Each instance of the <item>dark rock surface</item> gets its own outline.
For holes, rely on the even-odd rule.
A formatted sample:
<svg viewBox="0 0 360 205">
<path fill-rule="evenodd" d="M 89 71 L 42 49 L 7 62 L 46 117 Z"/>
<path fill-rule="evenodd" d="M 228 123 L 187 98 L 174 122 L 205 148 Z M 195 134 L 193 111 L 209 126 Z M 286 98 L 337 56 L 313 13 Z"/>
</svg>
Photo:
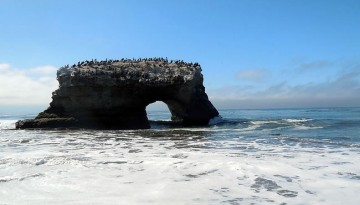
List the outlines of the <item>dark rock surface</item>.
<svg viewBox="0 0 360 205">
<path fill-rule="evenodd" d="M 59 88 L 52 94 L 52 101 L 49 108 L 39 114 L 35 119 L 18 121 L 15 126 L 20 129 L 33 128 L 82 128 L 105 129 L 143 129 L 150 128 L 146 112 L 146 106 L 157 101 L 162 101 L 167 104 L 172 116 L 172 120 L 187 126 L 202 125 L 207 125 L 210 119 L 220 115 L 208 99 L 203 83 L 203 78 L 200 65 L 196 63 L 186 63 L 182 61 L 170 61 L 160 58 L 133 60 L 128 59 L 116 60 L 96 61 L 96 60 L 80 62 L 76 65 L 61 67 L 56 74 L 59 82 Z"/>
</svg>

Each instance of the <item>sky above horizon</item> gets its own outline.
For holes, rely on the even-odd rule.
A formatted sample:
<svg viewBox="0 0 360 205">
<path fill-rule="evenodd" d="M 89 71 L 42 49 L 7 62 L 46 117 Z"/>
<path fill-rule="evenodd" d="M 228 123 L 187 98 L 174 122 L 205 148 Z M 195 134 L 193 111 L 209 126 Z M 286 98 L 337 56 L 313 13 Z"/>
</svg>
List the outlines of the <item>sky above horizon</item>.
<svg viewBox="0 0 360 205">
<path fill-rule="evenodd" d="M 228 0 L 224 1 L 210 0 L 175 0 L 171 1 L 159 0 L 104 1 L 84 0 L 64 0 L 60 1 L 38 0 L 0 0 L 0 113 L 40 111 L 47 107 L 51 100 L 51 94 L 58 86 L 56 79 L 56 70 L 61 66 L 91 59 L 106 59 L 162 57 L 200 63 L 203 69 L 206 91 L 213 104 L 219 108 L 283 108 L 306 107 L 347 107 L 360 105 L 360 1 L 356 0 Z"/>
</svg>

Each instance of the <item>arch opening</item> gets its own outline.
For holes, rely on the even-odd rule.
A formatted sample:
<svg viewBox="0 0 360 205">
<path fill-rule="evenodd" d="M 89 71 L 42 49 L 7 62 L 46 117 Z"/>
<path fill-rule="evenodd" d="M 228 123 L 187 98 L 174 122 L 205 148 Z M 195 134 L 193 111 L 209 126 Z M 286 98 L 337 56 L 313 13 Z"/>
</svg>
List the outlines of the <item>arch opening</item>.
<svg viewBox="0 0 360 205">
<path fill-rule="evenodd" d="M 146 112 L 148 120 L 150 124 L 150 128 L 164 128 L 173 126 L 177 126 L 182 124 L 182 121 L 180 120 L 176 117 L 176 113 L 174 113 L 174 109 L 172 109 L 171 104 L 170 106 L 168 101 L 168 103 L 161 101 L 157 101 L 155 102 L 150 104 L 146 106 Z"/>
<path fill-rule="evenodd" d="M 152 103 L 147 106 L 146 107 L 146 111 L 148 119 L 148 120 L 153 121 L 170 121 L 171 119 L 171 113 L 168 107 L 164 102 L 160 101 L 155 101 L 157 102 Z"/>
</svg>

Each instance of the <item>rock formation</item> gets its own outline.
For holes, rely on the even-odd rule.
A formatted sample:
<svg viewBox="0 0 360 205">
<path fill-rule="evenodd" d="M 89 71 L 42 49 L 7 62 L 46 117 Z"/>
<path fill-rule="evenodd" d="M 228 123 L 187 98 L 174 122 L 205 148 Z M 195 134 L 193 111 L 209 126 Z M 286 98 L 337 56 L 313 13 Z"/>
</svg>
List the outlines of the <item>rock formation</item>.
<svg viewBox="0 0 360 205">
<path fill-rule="evenodd" d="M 127 59 L 99 61 L 95 60 L 80 62 L 71 66 L 68 65 L 60 68 L 57 73 L 57 78 L 60 87 L 52 95 L 52 101 L 49 108 L 39 114 L 35 119 L 18 121 L 15 127 L 20 129 L 33 128 L 82 128 L 105 129 L 143 129 L 150 128 L 146 112 L 146 106 L 157 101 L 163 101 L 168 107 L 172 115 L 172 120 L 179 122 L 185 126 L 206 125 L 210 119 L 220 115 L 208 99 L 203 83 L 200 64 L 196 63 L 186 63 L 182 61 L 171 61 L 161 58 L 150 58 L 133 60 Z"/>
</svg>

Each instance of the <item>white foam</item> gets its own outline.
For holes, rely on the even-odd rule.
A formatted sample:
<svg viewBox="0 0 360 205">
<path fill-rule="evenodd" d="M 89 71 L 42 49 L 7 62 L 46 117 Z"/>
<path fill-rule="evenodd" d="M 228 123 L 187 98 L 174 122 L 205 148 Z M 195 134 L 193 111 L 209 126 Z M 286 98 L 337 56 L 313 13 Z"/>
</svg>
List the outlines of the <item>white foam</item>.
<svg viewBox="0 0 360 205">
<path fill-rule="evenodd" d="M 259 120 L 257 121 L 250 121 L 251 124 L 255 125 L 259 125 L 274 124 L 283 124 L 285 123 L 281 120 Z"/>
<path fill-rule="evenodd" d="M 307 126 L 301 125 L 297 125 L 293 128 L 296 130 L 307 130 L 316 129 L 320 129 L 324 127 L 319 126 Z"/>
<path fill-rule="evenodd" d="M 185 139 L 181 140 L 157 139 L 139 136 L 149 131 L 128 131 L 124 132 L 104 131 L 61 131 L 57 132 L 12 130 L 13 135 L 1 136 L 2 140 L 0 152 L 0 195 L 1 203 L 8 204 L 78 204 L 194 204 L 282 204 L 359 204 L 360 200 L 358 196 L 360 171 L 359 148 L 306 148 L 298 146 L 263 144 L 259 141 L 246 141 L 233 139 L 211 141 L 204 137 L 199 140 Z M 31 140 L 20 143 L 24 137 Z"/>
<path fill-rule="evenodd" d="M 219 123 L 223 122 L 223 118 L 221 116 L 217 116 L 215 117 L 210 119 L 208 123 L 208 125 L 215 125 Z"/>
<path fill-rule="evenodd" d="M 0 130 L 5 129 L 15 129 L 15 123 L 18 121 L 16 120 L 0 120 Z"/>
<path fill-rule="evenodd" d="M 310 121 L 313 119 L 283 119 L 286 121 L 290 123 L 301 123 Z"/>
</svg>

